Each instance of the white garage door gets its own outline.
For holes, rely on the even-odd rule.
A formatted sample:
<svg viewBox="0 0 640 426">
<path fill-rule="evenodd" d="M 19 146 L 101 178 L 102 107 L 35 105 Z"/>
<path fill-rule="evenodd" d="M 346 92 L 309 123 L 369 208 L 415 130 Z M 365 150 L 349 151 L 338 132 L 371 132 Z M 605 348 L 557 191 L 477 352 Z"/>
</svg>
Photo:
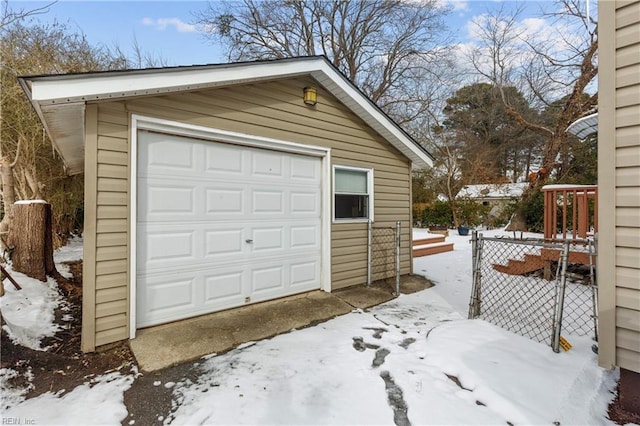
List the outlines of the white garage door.
<svg viewBox="0 0 640 426">
<path fill-rule="evenodd" d="M 321 252 L 321 170 L 319 158 L 194 139 L 146 131 L 138 131 L 137 262 L 136 320 L 138 328 L 320 288 Z"/>
</svg>

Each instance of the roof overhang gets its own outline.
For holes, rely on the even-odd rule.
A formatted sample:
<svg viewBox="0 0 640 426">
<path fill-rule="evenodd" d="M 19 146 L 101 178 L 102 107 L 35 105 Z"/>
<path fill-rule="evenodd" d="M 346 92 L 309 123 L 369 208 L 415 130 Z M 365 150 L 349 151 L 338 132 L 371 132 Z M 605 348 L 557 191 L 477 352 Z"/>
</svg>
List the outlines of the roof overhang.
<svg viewBox="0 0 640 426">
<path fill-rule="evenodd" d="M 120 71 L 20 77 L 19 81 L 44 125 L 56 148 L 65 162 L 69 174 L 82 173 L 84 165 L 84 106 L 89 102 L 189 91 L 301 76 L 310 76 L 331 93 L 410 160 L 415 168 L 431 167 L 434 158 L 370 100 L 323 56 L 268 61 Z"/>
<path fill-rule="evenodd" d="M 598 113 L 593 113 L 577 120 L 570 125 L 569 126 L 566 131 L 582 140 L 585 139 L 592 134 L 597 133 L 598 129 Z"/>
</svg>

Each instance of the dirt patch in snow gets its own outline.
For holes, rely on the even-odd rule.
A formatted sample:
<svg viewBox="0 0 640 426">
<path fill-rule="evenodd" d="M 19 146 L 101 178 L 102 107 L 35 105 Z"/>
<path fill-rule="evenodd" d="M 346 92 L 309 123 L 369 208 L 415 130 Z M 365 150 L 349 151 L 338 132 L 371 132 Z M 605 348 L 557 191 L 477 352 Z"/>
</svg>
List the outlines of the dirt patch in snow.
<svg viewBox="0 0 640 426">
<path fill-rule="evenodd" d="M 82 297 L 73 292 L 64 295 L 65 300 L 55 312 L 56 323 L 61 324 L 63 329 L 59 331 L 53 336 L 43 340 L 42 347 L 49 347 L 48 351 L 39 351 L 14 344 L 5 331 L 1 331 L 0 339 L 1 355 L 0 367 L 16 370 L 19 374 L 12 382 L 12 386 L 31 389 L 24 397 L 31 398 L 47 392 L 70 391 L 94 376 L 118 369 L 125 365 L 133 363 L 134 359 L 126 343 L 115 345 L 101 351 L 92 353 L 83 353 L 80 349 L 80 341 L 82 310 Z M 74 286 L 82 287 L 82 261 L 69 262 L 69 268 L 73 275 L 70 280 Z"/>
<path fill-rule="evenodd" d="M 620 405 L 619 396 L 619 389 L 617 389 L 615 398 L 610 405 L 608 411 L 609 418 L 617 424 L 622 425 L 635 424 L 640 425 L 640 414 L 631 412 L 626 410 Z"/>
</svg>

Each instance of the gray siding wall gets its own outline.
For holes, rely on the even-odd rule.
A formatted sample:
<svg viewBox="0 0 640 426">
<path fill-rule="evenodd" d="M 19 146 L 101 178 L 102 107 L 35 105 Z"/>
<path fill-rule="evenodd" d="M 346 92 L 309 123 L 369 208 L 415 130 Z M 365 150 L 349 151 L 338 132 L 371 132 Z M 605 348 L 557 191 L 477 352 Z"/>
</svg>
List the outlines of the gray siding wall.
<svg viewBox="0 0 640 426">
<path fill-rule="evenodd" d="M 95 273 L 95 283 L 87 282 L 85 287 L 93 292 L 95 310 L 91 312 L 91 303 L 85 303 L 86 321 L 95 320 L 95 337 L 92 343 L 91 326 L 83 336 L 83 348 L 90 351 L 93 347 L 129 338 L 129 280 L 128 273 L 129 245 L 129 167 L 130 163 L 129 128 L 130 114 L 134 113 L 231 131 L 306 144 L 330 147 L 332 164 L 374 168 L 374 203 L 376 224 L 380 226 L 395 226 L 395 221 L 400 220 L 403 228 L 402 241 L 401 272 L 405 275 L 411 271 L 411 202 L 410 198 L 411 180 L 410 162 L 331 95 L 320 88 L 313 80 L 300 78 L 258 84 L 215 89 L 197 92 L 131 99 L 97 104 L 96 132 L 97 148 L 94 154 L 97 165 L 86 164 L 86 179 L 95 180 L 94 185 L 88 184 L 88 200 L 95 199 L 95 245 L 85 250 L 86 271 Z M 332 289 L 365 283 L 366 279 L 366 223 L 333 223 L 332 228 Z M 318 104 L 314 109 L 302 103 L 302 88 L 311 85 L 318 87 Z M 92 221 L 90 209 L 87 218 Z M 87 142 L 93 138 L 88 133 Z M 85 275 L 84 280 L 93 279 Z"/>
</svg>

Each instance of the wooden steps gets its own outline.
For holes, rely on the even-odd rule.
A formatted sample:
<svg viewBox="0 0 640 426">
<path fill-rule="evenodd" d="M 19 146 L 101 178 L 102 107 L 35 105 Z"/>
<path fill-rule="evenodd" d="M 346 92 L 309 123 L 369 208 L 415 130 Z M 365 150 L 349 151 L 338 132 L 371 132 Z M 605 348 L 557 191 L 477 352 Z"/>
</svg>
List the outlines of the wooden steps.
<svg viewBox="0 0 640 426">
<path fill-rule="evenodd" d="M 589 259 L 589 253 L 585 251 L 576 251 L 570 250 L 568 258 L 569 263 L 588 265 L 590 264 Z M 541 248 L 541 256 L 543 260 L 550 261 L 559 261 L 561 256 L 561 250 L 557 249 Z M 595 256 L 593 261 L 595 262 Z"/>
<path fill-rule="evenodd" d="M 540 255 L 526 254 L 524 260 L 509 259 L 507 265 L 497 264 L 493 265 L 494 269 L 500 272 L 511 275 L 523 275 L 544 268 L 546 261 L 542 259 Z"/>
<path fill-rule="evenodd" d="M 493 268 L 500 272 L 511 275 L 524 275 L 544 268 L 553 261 L 559 261 L 561 256 L 561 250 L 557 249 L 541 248 L 540 255 L 526 254 L 523 260 L 513 259 L 509 259 L 507 265 L 499 264 L 493 264 Z M 589 253 L 581 251 L 569 251 L 569 263 L 589 265 Z"/>
<path fill-rule="evenodd" d="M 417 239 L 413 241 L 413 257 L 419 257 L 441 253 L 451 251 L 454 249 L 454 244 L 445 241 L 446 239 L 445 235 L 428 235 L 430 236 Z"/>
<path fill-rule="evenodd" d="M 445 235 L 435 235 L 431 236 L 430 234 L 430 236 L 413 240 L 413 246 L 424 245 L 426 244 L 437 243 L 445 242 L 446 238 Z"/>
</svg>

